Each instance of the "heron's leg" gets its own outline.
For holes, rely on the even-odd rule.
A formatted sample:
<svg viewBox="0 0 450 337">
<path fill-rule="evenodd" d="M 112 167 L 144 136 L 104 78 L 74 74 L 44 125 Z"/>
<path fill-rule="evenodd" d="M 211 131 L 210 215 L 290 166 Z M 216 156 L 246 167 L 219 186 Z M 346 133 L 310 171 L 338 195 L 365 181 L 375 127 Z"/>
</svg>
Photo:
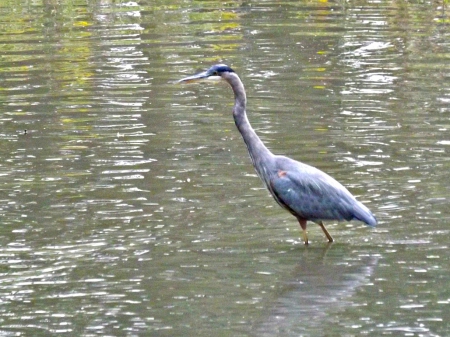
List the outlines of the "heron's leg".
<svg viewBox="0 0 450 337">
<path fill-rule="evenodd" d="M 321 221 L 319 221 L 318 224 L 319 225 L 326 236 L 329 242 L 333 242 L 334 241 L 332 237 L 327 230 L 323 224 L 323 222 Z"/>
<path fill-rule="evenodd" d="M 302 231 L 304 242 L 304 244 L 307 245 L 309 244 L 306 230 L 307 221 L 302 219 L 301 221 L 299 218 L 298 222 L 299 220 L 300 228 L 301 226 L 303 233 Z"/>
</svg>

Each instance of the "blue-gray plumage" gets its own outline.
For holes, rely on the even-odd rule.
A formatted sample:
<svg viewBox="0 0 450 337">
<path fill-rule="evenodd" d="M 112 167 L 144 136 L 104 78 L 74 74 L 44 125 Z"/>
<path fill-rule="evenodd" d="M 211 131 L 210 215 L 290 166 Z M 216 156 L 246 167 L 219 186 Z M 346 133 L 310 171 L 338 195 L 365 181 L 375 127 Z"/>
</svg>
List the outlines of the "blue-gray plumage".
<svg viewBox="0 0 450 337">
<path fill-rule="evenodd" d="M 243 138 L 256 171 L 278 204 L 287 210 L 297 218 L 303 231 L 304 242 L 308 245 L 308 238 L 306 232 L 306 224 L 308 220 L 317 223 L 331 243 L 333 239 L 324 226 L 321 220 L 332 220 L 343 221 L 358 220 L 375 227 L 377 221 L 368 208 L 361 203 L 342 185 L 330 176 L 316 168 L 283 156 L 275 155 L 270 152 L 259 138 L 249 123 L 246 113 L 246 96 L 244 87 L 238 75 L 229 67 L 223 64 L 218 64 L 201 73 L 181 79 L 179 82 L 190 82 L 203 79 L 223 79 L 231 85 L 235 98 L 233 113 L 235 123 Z"/>
</svg>

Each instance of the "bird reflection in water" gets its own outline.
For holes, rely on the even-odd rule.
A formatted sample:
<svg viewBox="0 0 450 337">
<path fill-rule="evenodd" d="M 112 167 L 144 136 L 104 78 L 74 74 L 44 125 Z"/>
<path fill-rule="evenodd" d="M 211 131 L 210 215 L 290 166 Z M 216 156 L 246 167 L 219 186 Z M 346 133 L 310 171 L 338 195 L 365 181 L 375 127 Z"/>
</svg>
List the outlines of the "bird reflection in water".
<svg viewBox="0 0 450 337">
<path fill-rule="evenodd" d="M 308 250 L 296 267 L 290 280 L 285 282 L 282 291 L 273 302 L 267 314 L 255 323 L 252 329 L 257 337 L 282 336 L 298 336 L 311 335 L 324 336 L 326 329 L 330 324 L 334 323 L 341 312 L 354 303 L 353 297 L 358 290 L 371 282 L 380 257 L 363 254 L 350 260 L 346 256 L 353 255 L 342 246 L 327 257 L 323 257 L 321 252 Z"/>
</svg>

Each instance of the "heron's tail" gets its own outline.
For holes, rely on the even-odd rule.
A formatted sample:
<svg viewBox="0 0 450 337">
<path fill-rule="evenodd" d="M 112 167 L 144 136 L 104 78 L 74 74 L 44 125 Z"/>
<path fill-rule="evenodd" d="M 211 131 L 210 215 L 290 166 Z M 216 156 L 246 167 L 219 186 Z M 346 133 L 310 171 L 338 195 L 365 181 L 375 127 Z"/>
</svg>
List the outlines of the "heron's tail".
<svg viewBox="0 0 450 337">
<path fill-rule="evenodd" d="M 377 225 L 377 221 L 373 214 L 371 212 L 366 206 L 359 202 L 358 203 L 354 208 L 354 219 L 361 221 L 372 227 Z"/>
</svg>

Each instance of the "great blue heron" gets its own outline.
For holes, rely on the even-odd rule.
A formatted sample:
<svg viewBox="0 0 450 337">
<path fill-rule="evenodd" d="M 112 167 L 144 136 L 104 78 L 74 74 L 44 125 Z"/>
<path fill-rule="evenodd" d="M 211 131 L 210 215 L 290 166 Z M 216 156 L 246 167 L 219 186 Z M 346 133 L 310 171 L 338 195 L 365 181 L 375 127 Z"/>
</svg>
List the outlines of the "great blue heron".
<svg viewBox="0 0 450 337">
<path fill-rule="evenodd" d="M 374 227 L 378 222 L 368 208 L 358 201 L 343 185 L 327 174 L 316 168 L 284 156 L 272 154 L 259 138 L 247 119 L 246 110 L 246 93 L 242 82 L 237 74 L 228 65 L 218 64 L 204 72 L 181 79 L 177 82 L 191 82 L 208 78 L 223 79 L 231 85 L 235 98 L 233 113 L 235 123 L 244 140 L 256 172 L 279 205 L 287 210 L 297 218 L 303 232 L 304 243 L 309 244 L 306 229 L 308 220 L 318 224 L 326 236 L 329 242 L 333 242 L 333 239 L 323 224 L 322 220 L 358 220 Z"/>
</svg>

